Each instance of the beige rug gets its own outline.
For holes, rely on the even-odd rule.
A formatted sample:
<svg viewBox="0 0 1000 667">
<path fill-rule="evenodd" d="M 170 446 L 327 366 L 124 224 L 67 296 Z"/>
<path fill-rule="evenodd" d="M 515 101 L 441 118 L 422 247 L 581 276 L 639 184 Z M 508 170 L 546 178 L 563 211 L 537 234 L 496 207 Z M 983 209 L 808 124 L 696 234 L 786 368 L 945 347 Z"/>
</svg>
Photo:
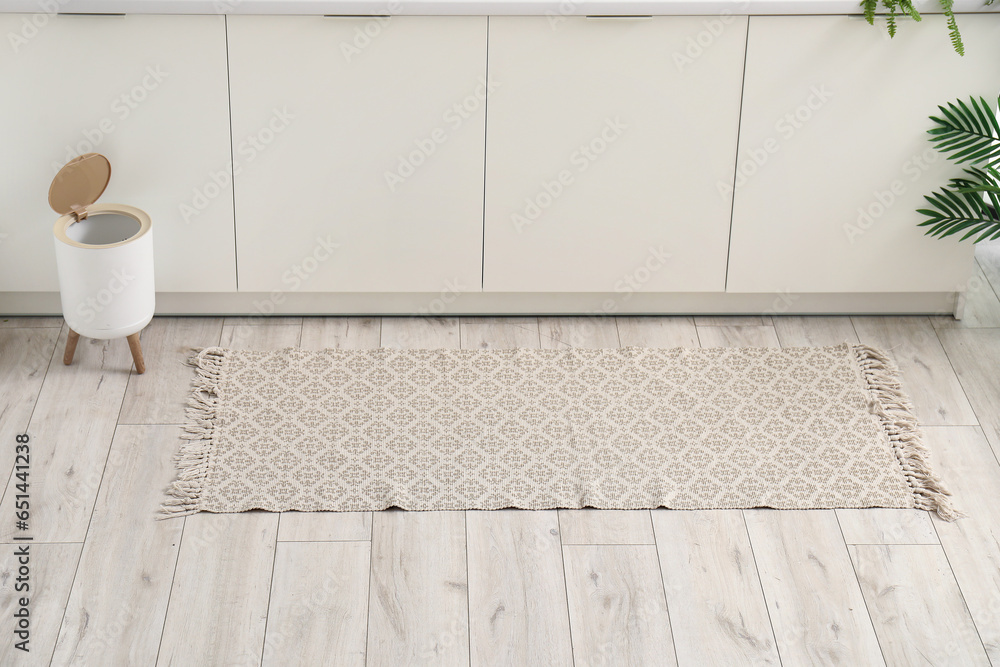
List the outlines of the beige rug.
<svg viewBox="0 0 1000 667">
<path fill-rule="evenodd" d="M 251 510 L 380 510 L 393 506 L 413 510 L 596 508 L 921 508 L 955 518 L 939 481 L 930 470 L 911 407 L 899 388 L 897 372 L 882 353 L 865 346 L 845 345 L 815 348 L 533 350 L 324 350 L 242 351 L 208 347 L 191 360 L 198 370 L 183 445 L 177 460 L 179 474 L 162 509 L 167 515 Z"/>
</svg>

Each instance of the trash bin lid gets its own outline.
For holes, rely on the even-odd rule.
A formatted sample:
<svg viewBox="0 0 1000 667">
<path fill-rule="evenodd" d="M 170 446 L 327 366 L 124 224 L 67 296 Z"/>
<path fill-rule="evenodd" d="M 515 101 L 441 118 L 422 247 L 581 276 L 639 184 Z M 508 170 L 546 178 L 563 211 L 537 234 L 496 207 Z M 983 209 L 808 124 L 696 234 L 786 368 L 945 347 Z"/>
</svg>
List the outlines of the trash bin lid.
<svg viewBox="0 0 1000 667">
<path fill-rule="evenodd" d="M 105 190 L 110 180 L 111 167 L 107 157 L 96 153 L 88 153 L 75 158 L 62 167 L 53 180 L 49 190 L 48 199 L 51 208 L 59 214 L 80 213 L 88 206 L 96 202 Z"/>
</svg>

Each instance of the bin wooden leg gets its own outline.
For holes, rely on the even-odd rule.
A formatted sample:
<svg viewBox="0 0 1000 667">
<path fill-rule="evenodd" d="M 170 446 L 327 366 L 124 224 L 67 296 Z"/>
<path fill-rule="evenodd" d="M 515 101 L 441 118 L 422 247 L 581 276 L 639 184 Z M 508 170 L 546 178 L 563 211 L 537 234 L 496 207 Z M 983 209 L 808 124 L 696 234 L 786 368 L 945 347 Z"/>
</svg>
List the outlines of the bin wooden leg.
<svg viewBox="0 0 1000 667">
<path fill-rule="evenodd" d="M 143 374 L 145 371 L 145 366 L 140 343 L 139 333 L 128 335 L 127 339 L 136 369 L 137 374 Z"/>
<path fill-rule="evenodd" d="M 65 365 L 69 365 L 72 363 L 80 336 L 80 334 L 70 329 L 68 333 L 67 341 L 63 361 Z"/>
</svg>

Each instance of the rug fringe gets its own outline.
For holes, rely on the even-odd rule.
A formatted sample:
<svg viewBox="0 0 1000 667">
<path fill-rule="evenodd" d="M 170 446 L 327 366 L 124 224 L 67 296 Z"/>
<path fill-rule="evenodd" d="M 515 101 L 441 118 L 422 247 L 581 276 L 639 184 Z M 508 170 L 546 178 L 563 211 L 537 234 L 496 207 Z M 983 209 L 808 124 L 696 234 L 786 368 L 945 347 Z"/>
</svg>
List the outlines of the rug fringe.
<svg viewBox="0 0 1000 667">
<path fill-rule="evenodd" d="M 935 512 L 944 521 L 953 521 L 963 516 L 950 502 L 951 493 L 943 485 L 939 477 L 931 471 L 928 451 L 923 442 L 917 419 L 907 396 L 900 388 L 899 371 L 891 359 L 877 349 L 864 345 L 851 345 L 872 398 L 871 409 L 879 418 L 914 496 L 914 507 Z"/>
<path fill-rule="evenodd" d="M 187 420 L 181 438 L 187 441 L 174 459 L 178 472 L 176 479 L 167 490 L 167 498 L 161 506 L 159 519 L 189 515 L 201 511 L 201 496 L 208 471 L 218 403 L 217 389 L 222 376 L 225 349 L 217 347 L 202 348 L 192 348 L 186 364 L 197 369 L 197 374 L 192 383 L 192 390 L 185 409 Z"/>
</svg>

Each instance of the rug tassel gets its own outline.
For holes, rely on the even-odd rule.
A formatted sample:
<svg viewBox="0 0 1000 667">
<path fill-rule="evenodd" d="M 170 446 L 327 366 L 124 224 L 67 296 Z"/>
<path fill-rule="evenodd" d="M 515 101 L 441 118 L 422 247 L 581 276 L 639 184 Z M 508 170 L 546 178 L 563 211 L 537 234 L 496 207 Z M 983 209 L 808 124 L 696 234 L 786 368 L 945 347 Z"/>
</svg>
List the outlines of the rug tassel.
<svg viewBox="0 0 1000 667">
<path fill-rule="evenodd" d="M 216 347 L 192 349 L 185 363 L 197 369 L 197 374 L 192 383 L 192 390 L 185 409 L 187 420 L 181 438 L 186 441 L 174 459 L 177 470 L 177 477 L 167 490 L 167 498 L 161 505 L 159 519 L 189 515 L 201 511 L 201 497 L 209 467 L 218 401 L 217 389 L 223 373 L 224 359 L 224 349 Z"/>
<path fill-rule="evenodd" d="M 923 442 L 916 417 L 905 393 L 901 391 L 898 376 L 899 371 L 889 358 L 874 348 L 864 345 L 853 345 L 853 350 L 872 398 L 871 409 L 879 418 L 910 487 L 912 491 L 916 508 L 935 512 L 944 521 L 953 521 L 965 515 L 953 507 L 949 499 L 951 494 L 931 470 L 928 460 L 928 451 Z"/>
</svg>

